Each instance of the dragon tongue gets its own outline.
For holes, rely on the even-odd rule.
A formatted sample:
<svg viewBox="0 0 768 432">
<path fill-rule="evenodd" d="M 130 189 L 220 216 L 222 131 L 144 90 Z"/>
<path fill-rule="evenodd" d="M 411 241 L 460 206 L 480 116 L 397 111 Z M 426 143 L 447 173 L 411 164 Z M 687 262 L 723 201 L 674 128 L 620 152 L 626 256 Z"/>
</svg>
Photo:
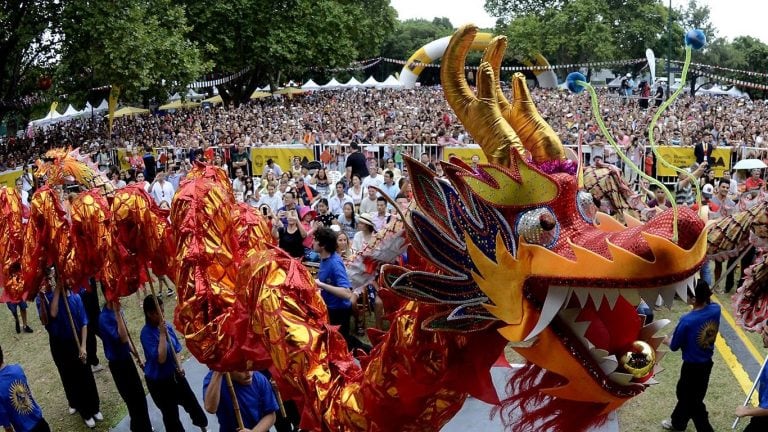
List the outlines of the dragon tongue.
<svg viewBox="0 0 768 432">
<path fill-rule="evenodd" d="M 547 296 L 542 307 L 540 316 L 538 322 L 525 339 L 527 341 L 531 340 L 541 333 L 544 329 L 548 327 L 551 322 L 563 306 L 568 302 L 572 289 L 568 287 L 560 286 L 552 286 L 548 288 Z"/>
</svg>

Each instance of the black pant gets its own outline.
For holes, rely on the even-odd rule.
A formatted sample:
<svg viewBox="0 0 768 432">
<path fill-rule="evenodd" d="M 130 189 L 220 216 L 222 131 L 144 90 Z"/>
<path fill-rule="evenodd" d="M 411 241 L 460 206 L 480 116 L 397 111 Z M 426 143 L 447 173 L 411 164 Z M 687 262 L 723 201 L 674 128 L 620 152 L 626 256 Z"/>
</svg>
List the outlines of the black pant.
<svg viewBox="0 0 768 432">
<path fill-rule="evenodd" d="M 292 432 L 299 431 L 299 425 L 301 416 L 294 400 L 288 400 L 283 402 L 286 413 L 284 418 L 279 410 L 276 413 L 276 419 L 274 427 L 277 432 Z"/>
<path fill-rule="evenodd" d="M 178 405 L 182 406 L 189 415 L 194 425 L 200 427 L 205 427 L 209 424 L 207 418 L 195 395 L 191 389 L 186 378 L 176 373 L 174 377 L 157 380 L 146 379 L 147 387 L 152 398 L 159 409 L 161 411 L 166 432 L 183 432 L 184 430 L 179 418 Z"/>
<path fill-rule="evenodd" d="M 98 332 L 99 314 L 100 316 L 99 300 L 95 280 L 91 277 L 91 287 L 90 291 L 83 291 L 80 295 L 88 319 L 86 345 L 87 359 L 88 365 L 95 366 L 99 364 L 99 359 L 97 355 L 97 347 L 96 336 Z"/>
<path fill-rule="evenodd" d="M 744 278 L 744 272 L 753 262 L 755 258 L 755 248 L 750 246 L 746 246 L 750 248 L 750 251 L 745 254 L 740 263 L 741 267 L 741 273 L 740 278 L 736 287 L 737 288 L 741 286 L 743 282 Z M 734 270 L 727 274 L 726 278 L 725 291 L 727 293 L 731 291 L 734 285 L 735 267 Z M 726 270 L 732 266 L 736 262 L 737 256 L 728 260 Z"/>
<path fill-rule="evenodd" d="M 768 417 L 752 417 L 750 422 L 743 432 L 763 432 L 768 431 Z"/>
<path fill-rule="evenodd" d="M 671 421 L 674 428 L 678 430 L 685 430 L 690 419 L 693 420 L 697 432 L 712 432 L 713 429 L 708 419 L 708 414 L 704 402 L 704 398 L 707 392 L 710 374 L 713 364 L 711 361 L 706 363 L 692 363 L 684 361 L 682 366 L 679 380 L 677 384 L 676 393 L 678 401 L 676 406 L 671 416 Z"/>
<path fill-rule="evenodd" d="M 339 331 L 346 341 L 350 351 L 357 349 L 360 349 L 367 353 L 371 350 L 370 346 L 364 343 L 355 337 L 351 335 L 350 328 L 350 321 L 352 313 L 351 307 L 344 309 L 329 309 L 328 312 L 330 325 L 339 325 Z"/>
<path fill-rule="evenodd" d="M 88 420 L 100 411 L 100 402 L 97 387 L 90 366 L 80 361 L 79 356 L 79 349 L 73 339 L 49 337 L 52 356 L 59 373 L 69 406 L 77 410 L 83 419 Z"/>
<path fill-rule="evenodd" d="M 29 431 L 32 432 L 50 432 L 50 428 L 49 425 L 44 418 L 43 418 L 38 421 L 38 423 Z"/>
<path fill-rule="evenodd" d="M 109 361 L 109 368 L 118 391 L 120 395 L 126 404 L 130 418 L 130 428 L 132 432 L 152 432 L 152 427 L 148 412 L 148 408 L 143 386 L 139 375 L 133 361 L 130 357 L 122 360 Z"/>
</svg>

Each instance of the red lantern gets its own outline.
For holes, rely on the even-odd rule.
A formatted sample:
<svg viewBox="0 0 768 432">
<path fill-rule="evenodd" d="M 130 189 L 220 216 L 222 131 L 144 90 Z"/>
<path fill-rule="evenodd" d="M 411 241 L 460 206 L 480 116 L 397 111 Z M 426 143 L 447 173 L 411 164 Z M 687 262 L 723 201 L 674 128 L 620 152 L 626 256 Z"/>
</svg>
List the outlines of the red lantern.
<svg viewBox="0 0 768 432">
<path fill-rule="evenodd" d="M 38 80 L 38 88 L 44 91 L 49 89 L 52 85 L 52 81 L 50 77 L 48 76 L 41 76 Z"/>
</svg>

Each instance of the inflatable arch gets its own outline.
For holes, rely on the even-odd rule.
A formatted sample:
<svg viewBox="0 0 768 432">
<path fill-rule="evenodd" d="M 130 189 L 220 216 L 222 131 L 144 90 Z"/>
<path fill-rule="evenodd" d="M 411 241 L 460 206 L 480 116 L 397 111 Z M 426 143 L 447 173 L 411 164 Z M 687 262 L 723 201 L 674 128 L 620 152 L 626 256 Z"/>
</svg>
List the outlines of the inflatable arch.
<svg viewBox="0 0 768 432">
<path fill-rule="evenodd" d="M 442 57 L 447 47 L 450 40 L 450 36 L 435 40 L 425 45 L 415 52 L 407 61 L 400 73 L 399 80 L 406 88 L 410 88 L 414 87 L 419 75 L 423 70 L 425 64 L 429 64 Z M 557 78 L 553 71 L 548 70 L 534 70 L 532 71 L 536 77 L 539 86 L 545 88 L 553 88 L 557 87 Z M 484 50 L 489 44 L 493 37 L 492 33 L 477 33 L 470 50 Z M 549 66 L 548 61 L 539 53 L 532 59 L 521 61 L 525 66 Z"/>
</svg>

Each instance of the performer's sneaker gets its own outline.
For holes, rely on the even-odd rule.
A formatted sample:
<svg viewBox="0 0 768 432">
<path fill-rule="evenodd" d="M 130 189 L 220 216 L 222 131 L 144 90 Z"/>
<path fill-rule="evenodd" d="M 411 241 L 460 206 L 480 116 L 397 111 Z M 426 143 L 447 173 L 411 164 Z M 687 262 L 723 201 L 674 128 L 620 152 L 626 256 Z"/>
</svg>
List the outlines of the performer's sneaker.
<svg viewBox="0 0 768 432">
<path fill-rule="evenodd" d="M 21 329 L 20 324 L 18 319 L 16 319 L 15 324 L 15 330 L 17 334 L 21 333 Z"/>
<path fill-rule="evenodd" d="M 174 296 L 175 295 L 175 291 L 173 290 L 174 289 L 168 288 L 166 292 L 166 297 L 170 298 Z"/>
<path fill-rule="evenodd" d="M 104 420 L 104 418 L 101 412 L 97 412 L 93 417 L 96 421 L 100 421 L 99 422 Z"/>
<path fill-rule="evenodd" d="M 88 418 L 90 419 L 85 419 L 84 422 L 87 427 L 92 429 L 96 427 L 96 423 L 94 419 L 92 418 Z"/>
<path fill-rule="evenodd" d="M 71 415 L 75 414 L 78 411 L 74 408 L 70 407 L 68 409 L 68 414 Z"/>
<path fill-rule="evenodd" d="M 33 329 L 30 326 L 26 325 L 25 327 L 24 325 L 23 331 L 26 333 L 33 333 Z"/>
<path fill-rule="evenodd" d="M 680 431 L 680 430 L 675 428 L 672 423 L 670 419 L 666 419 L 661 422 L 661 427 L 666 430 L 675 431 Z"/>
<path fill-rule="evenodd" d="M 95 373 L 99 372 L 103 370 L 104 370 L 104 368 L 101 364 L 97 365 L 91 366 L 92 372 Z"/>
</svg>

